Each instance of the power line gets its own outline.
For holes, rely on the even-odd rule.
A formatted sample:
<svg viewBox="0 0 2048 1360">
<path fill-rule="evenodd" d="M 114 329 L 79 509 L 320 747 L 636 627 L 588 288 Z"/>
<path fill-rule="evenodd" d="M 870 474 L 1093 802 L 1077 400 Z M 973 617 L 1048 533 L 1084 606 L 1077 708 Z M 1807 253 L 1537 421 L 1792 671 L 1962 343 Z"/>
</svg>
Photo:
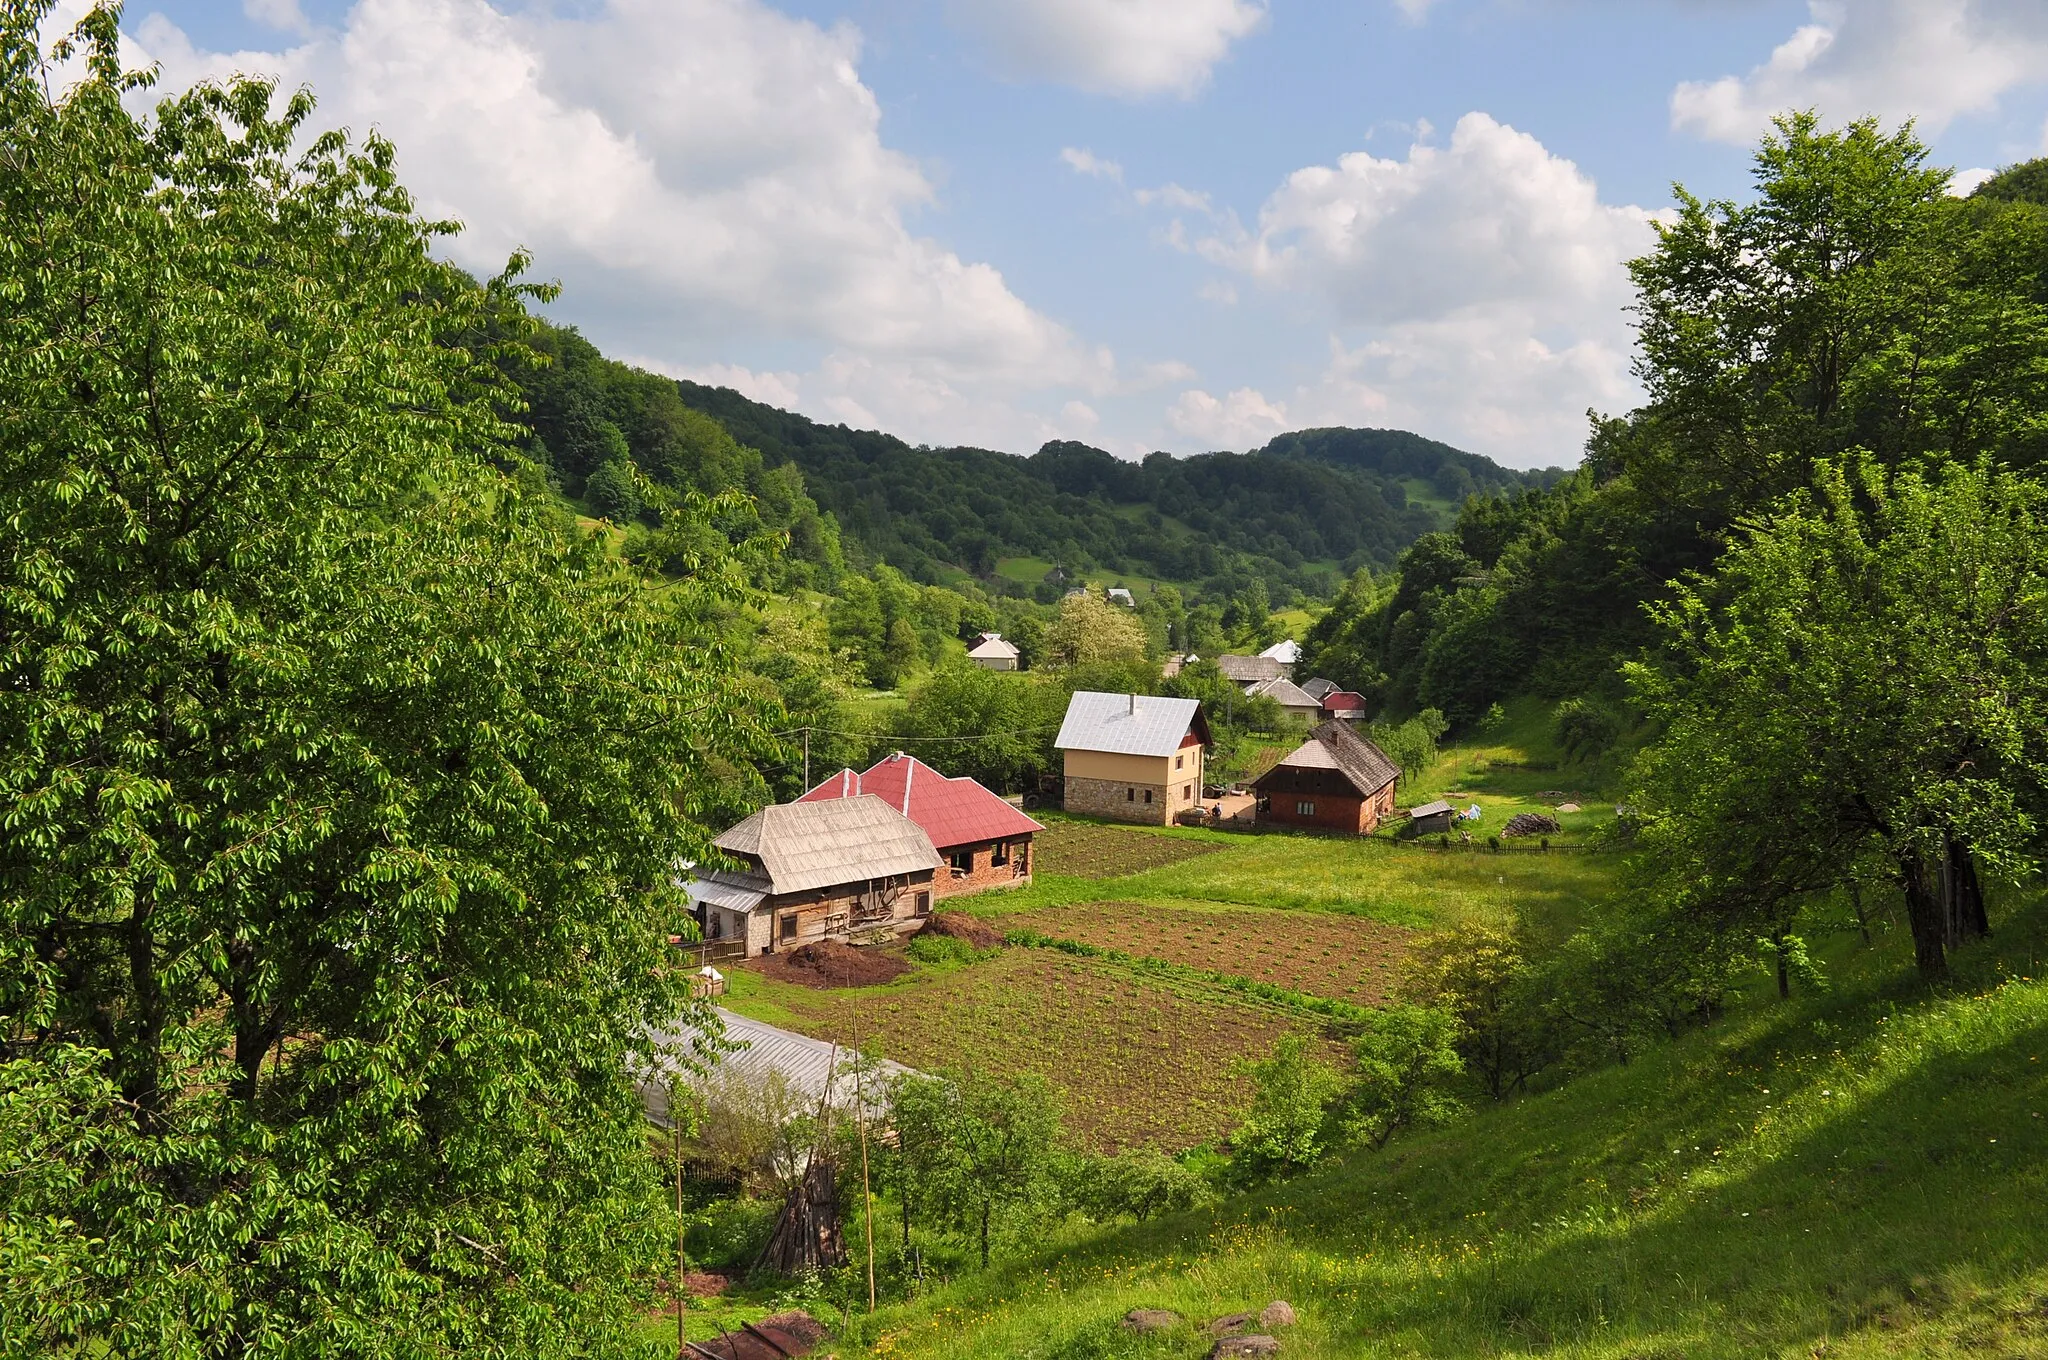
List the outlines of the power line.
<svg viewBox="0 0 2048 1360">
<path fill-rule="evenodd" d="M 768 735 L 782 737 L 814 732 L 862 738 L 873 741 L 922 742 L 961 742 L 985 740 L 992 737 L 1017 736 L 1057 730 L 1062 724 L 1046 724 L 1033 727 L 978 734 L 954 736 L 930 736 L 911 734 L 884 734 L 836 729 L 817 726 L 793 728 Z"/>
</svg>

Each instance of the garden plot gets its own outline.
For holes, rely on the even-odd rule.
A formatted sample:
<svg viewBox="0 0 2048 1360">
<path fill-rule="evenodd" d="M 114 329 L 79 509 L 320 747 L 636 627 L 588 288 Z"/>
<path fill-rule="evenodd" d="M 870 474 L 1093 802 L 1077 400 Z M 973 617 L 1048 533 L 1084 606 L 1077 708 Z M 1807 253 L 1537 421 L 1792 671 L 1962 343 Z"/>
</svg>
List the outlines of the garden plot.
<svg viewBox="0 0 2048 1360">
<path fill-rule="evenodd" d="M 1181 992 L 1151 980 L 1134 979 L 1084 960 L 1048 951 L 1013 949 L 988 962 L 926 977 L 916 985 L 834 993 L 776 988 L 777 1022 L 817 1037 L 874 1044 L 887 1057 L 924 1071 L 967 1068 L 1002 1074 L 1036 1072 L 1062 1096 L 1066 1125 L 1086 1144 L 1105 1149 L 1148 1143 L 1172 1151 L 1221 1138 L 1241 1119 L 1251 1094 L 1250 1082 L 1232 1071 L 1238 1059 L 1262 1057 L 1288 1031 L 1315 1032 L 1311 1026 L 1265 1008 Z M 1331 1042 L 1325 1057 L 1342 1062 L 1344 1049 Z"/>
<path fill-rule="evenodd" d="M 1106 901 L 1044 908 L 1002 916 L 1005 929 L 1020 929 L 1202 970 L 1238 976 L 1357 1005 L 1378 1005 L 1388 999 L 1412 931 L 1366 918 L 1329 913 Z"/>
<path fill-rule="evenodd" d="M 1036 873 L 1098 879 L 1120 877 L 1169 865 L 1224 849 L 1220 843 L 1097 824 L 1062 820 L 1050 823 L 1036 838 Z"/>
</svg>

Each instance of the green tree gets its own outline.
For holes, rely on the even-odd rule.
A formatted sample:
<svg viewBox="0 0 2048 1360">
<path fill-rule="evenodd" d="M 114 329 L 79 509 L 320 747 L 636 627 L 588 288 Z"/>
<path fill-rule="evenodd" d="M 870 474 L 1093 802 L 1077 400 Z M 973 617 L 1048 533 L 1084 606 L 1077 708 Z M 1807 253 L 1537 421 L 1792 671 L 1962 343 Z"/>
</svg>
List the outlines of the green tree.
<svg viewBox="0 0 2048 1360">
<path fill-rule="evenodd" d="M 1457 1022 L 1457 1049 L 1468 1070 L 1479 1076 L 1492 1100 L 1501 1101 L 1550 1063 L 1555 1054 L 1540 972 L 1532 965 L 1519 922 L 1512 929 L 1474 922 L 1431 934 L 1418 943 L 1405 965 L 1400 993 L 1405 1001 L 1453 1016 Z"/>
<path fill-rule="evenodd" d="M 644 507 L 628 460 L 615 458 L 603 463 L 592 472 L 585 484 L 585 496 L 591 507 L 599 516 L 621 524 L 636 520 Z"/>
<path fill-rule="evenodd" d="M 911 697 L 904 721 L 913 754 L 951 775 L 966 775 L 1001 793 L 1027 786 L 1053 767 L 1053 742 L 1066 700 L 1065 691 L 1024 676 L 994 672 L 964 663 L 938 670 Z"/>
<path fill-rule="evenodd" d="M 743 762 L 766 746 L 720 655 L 689 645 L 688 609 L 734 582 L 717 561 L 657 598 L 591 538 L 564 540 L 496 465 L 517 465 L 524 433 L 496 417 L 523 316 L 510 275 L 481 288 L 437 263 L 383 141 L 301 140 L 313 101 L 254 80 L 193 88 L 143 121 L 126 107 L 146 82 L 120 71 L 116 11 L 90 12 L 63 75 L 42 66 L 38 28 L 47 4 L 0 13 L 0 211 L 4 219 L 0 458 L 0 799 L 9 820 L 0 847 L 0 1349 L 11 1355 L 622 1353 L 635 1280 L 666 1237 L 629 1062 L 648 1030 L 692 1013 L 665 938 L 685 926 L 672 863 L 709 850 L 697 816 L 707 761 Z"/>
<path fill-rule="evenodd" d="M 1254 1098 L 1245 1118 L 1230 1138 L 1232 1176 L 1243 1184 L 1256 1184 L 1307 1169 L 1321 1158 L 1327 1146 L 1326 1117 L 1330 1105 L 1343 1088 L 1343 1080 L 1333 1068 L 1313 1056 L 1304 1037 L 1290 1033 L 1279 1040 L 1266 1058 L 1245 1064 L 1241 1070 L 1255 1082 Z"/>
<path fill-rule="evenodd" d="M 1142 625 L 1130 610 L 1111 603 L 1091 591 L 1062 598 L 1058 618 L 1047 630 L 1045 646 L 1049 661 L 1069 667 L 1141 661 L 1145 658 L 1146 640 Z"/>
<path fill-rule="evenodd" d="M 1448 1012 L 1420 1006 L 1395 1006 L 1376 1011 L 1369 1027 L 1354 1040 L 1355 1072 L 1336 1116 L 1347 1135 L 1362 1139 L 1378 1150 L 1402 1130 L 1450 1122 L 1463 1110 L 1450 1088 L 1465 1070 L 1458 1050 L 1459 1022 Z"/>
<path fill-rule="evenodd" d="M 1906 898 L 1919 969 L 1931 977 L 1946 971 L 1946 949 L 1988 931 L 1983 876 L 2017 877 L 2033 868 L 2048 724 L 2048 495 L 2038 483 L 1986 467 L 1946 466 L 1930 478 L 1909 470 L 1888 475 L 1871 461 L 1823 466 L 1814 493 L 1791 496 L 1728 549 L 1714 577 L 1686 585 L 1656 613 L 1667 642 L 1658 658 L 1629 668 L 1636 695 L 1665 734 L 1639 761 L 1635 779 L 1651 879 L 1664 899 L 1753 936 L 1788 932 L 1803 901 L 1849 883 L 1858 865 L 1875 854 L 1888 861 Z"/>
<path fill-rule="evenodd" d="M 906 1164 L 917 1198 L 939 1222 L 967 1231 L 977 1243 L 982 1267 L 989 1265 L 992 1233 L 1004 1220 L 1033 1203 L 1047 1187 L 1062 1129 L 1056 1095 L 1042 1077 L 1033 1074 L 1007 1079 L 969 1072 L 903 1080 L 894 1090 L 895 1116 L 899 1129 L 908 1125 Z"/>
</svg>

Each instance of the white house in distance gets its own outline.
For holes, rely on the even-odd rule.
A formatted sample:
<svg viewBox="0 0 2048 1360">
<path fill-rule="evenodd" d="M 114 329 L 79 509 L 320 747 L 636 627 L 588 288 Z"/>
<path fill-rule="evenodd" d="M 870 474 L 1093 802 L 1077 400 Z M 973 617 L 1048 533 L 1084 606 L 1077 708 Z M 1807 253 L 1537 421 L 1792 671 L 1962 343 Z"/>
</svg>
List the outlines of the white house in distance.
<svg viewBox="0 0 2048 1360">
<path fill-rule="evenodd" d="M 999 671 L 1016 671 L 1019 667 L 1020 652 L 1016 646 L 1002 638 L 999 633 L 981 633 L 979 642 L 968 651 L 967 655 L 974 664 L 985 669 Z"/>
<path fill-rule="evenodd" d="M 1291 668 L 1299 659 L 1301 652 L 1299 644 L 1292 639 L 1286 639 L 1263 650 L 1258 655 L 1278 662 L 1282 665 Z"/>
</svg>

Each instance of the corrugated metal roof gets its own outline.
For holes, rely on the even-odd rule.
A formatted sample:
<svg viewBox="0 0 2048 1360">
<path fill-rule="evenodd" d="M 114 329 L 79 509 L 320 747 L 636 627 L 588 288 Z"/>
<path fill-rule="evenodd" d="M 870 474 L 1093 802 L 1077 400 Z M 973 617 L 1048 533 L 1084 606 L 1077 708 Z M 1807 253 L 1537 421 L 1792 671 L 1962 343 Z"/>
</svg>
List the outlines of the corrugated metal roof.
<svg viewBox="0 0 2048 1360">
<path fill-rule="evenodd" d="M 768 879 L 756 875 L 720 870 L 709 870 L 701 873 L 686 883 L 685 888 L 693 900 L 738 911 L 750 911 L 764 900 L 772 885 Z"/>
<path fill-rule="evenodd" d="M 718 848 L 758 858 L 777 895 L 896 876 L 935 868 L 940 860 L 927 833 L 877 796 L 856 796 L 819 802 L 767 806 L 714 840 Z"/>
<path fill-rule="evenodd" d="M 1325 678 L 1317 677 L 1304 682 L 1301 687 L 1304 692 L 1319 700 L 1323 699 L 1330 694 L 1338 691 L 1339 687 L 1336 683 Z"/>
<path fill-rule="evenodd" d="M 1320 710 L 1320 701 L 1285 678 L 1277 678 L 1254 687 L 1249 693 L 1272 698 L 1284 708 L 1303 708 Z"/>
<path fill-rule="evenodd" d="M 1275 660 L 1285 665 L 1291 666 L 1299 660 L 1301 649 L 1299 644 L 1290 638 L 1270 646 L 1258 654 L 1263 657 Z"/>
<path fill-rule="evenodd" d="M 915 758 L 899 752 L 873 764 L 863 775 L 843 769 L 800 797 L 799 802 L 817 802 L 864 794 L 881 797 L 924 829 L 938 849 L 1030 836 L 1044 827 L 971 778 L 946 776 Z"/>
<path fill-rule="evenodd" d="M 1072 697 L 1055 744 L 1057 748 L 1146 756 L 1168 756 L 1175 752 L 1200 714 L 1197 700 L 1077 690 Z"/>
<path fill-rule="evenodd" d="M 1323 696 L 1322 701 L 1324 708 L 1329 711 L 1343 710 L 1348 711 L 1363 711 L 1367 705 L 1364 696 L 1352 691 L 1335 690 Z"/>
<path fill-rule="evenodd" d="M 1447 802 L 1440 799 L 1426 804 L 1410 809 L 1410 817 L 1417 819 L 1446 814 L 1453 812 L 1452 806 Z"/>
<path fill-rule="evenodd" d="M 780 1073 L 792 1088 L 814 1103 L 824 1097 L 828 1081 L 833 1081 L 835 1061 L 843 1065 L 851 1056 L 850 1049 L 753 1020 L 719 1007 L 716 1013 L 724 1025 L 726 1042 L 741 1045 L 729 1053 L 717 1054 L 699 1031 L 673 1028 L 654 1033 L 655 1049 L 675 1052 L 692 1064 L 731 1071 L 750 1082 L 761 1082 L 771 1073 Z M 650 1115 L 666 1123 L 668 1093 L 662 1080 L 642 1080 L 642 1094 Z M 832 1098 L 834 1106 L 852 1106 L 855 1083 L 849 1072 L 839 1071 Z M 917 1075 L 914 1070 L 885 1059 L 880 1065 L 883 1076 Z M 880 1102 L 882 1094 L 873 1090 L 865 1092 L 871 1105 Z"/>
</svg>

